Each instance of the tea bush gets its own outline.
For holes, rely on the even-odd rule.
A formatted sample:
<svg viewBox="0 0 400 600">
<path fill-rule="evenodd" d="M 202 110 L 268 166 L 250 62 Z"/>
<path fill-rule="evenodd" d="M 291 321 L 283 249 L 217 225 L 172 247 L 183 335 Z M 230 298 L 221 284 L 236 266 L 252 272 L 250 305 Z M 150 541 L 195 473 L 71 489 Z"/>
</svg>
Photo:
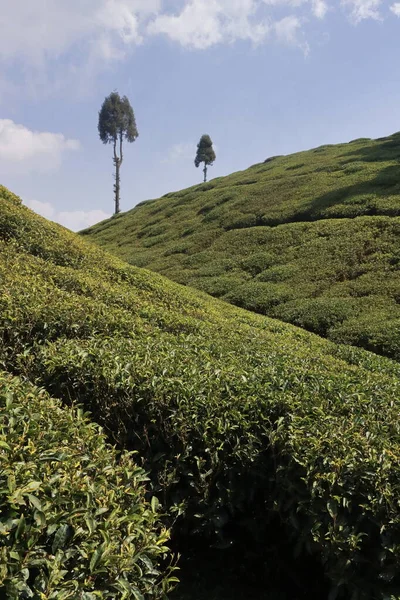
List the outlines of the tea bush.
<svg viewBox="0 0 400 600">
<path fill-rule="evenodd" d="M 65 397 L 78 397 L 113 430 L 120 442 L 137 448 L 151 471 L 155 491 L 167 506 L 183 506 L 187 530 L 204 528 L 208 536 L 217 535 L 223 539 L 230 524 L 239 521 L 250 509 L 260 537 L 268 535 L 268 513 L 276 511 L 294 527 L 296 544 L 322 554 L 326 569 L 333 581 L 343 581 L 373 598 L 392 586 L 397 590 L 398 560 L 392 550 L 400 533 L 397 512 L 398 476 L 395 472 L 399 454 L 398 404 L 393 401 L 400 386 L 383 377 L 372 376 L 366 370 L 362 375 L 344 365 L 338 375 L 333 375 L 334 363 L 303 353 L 299 356 L 285 346 L 286 360 L 244 353 L 243 333 L 219 344 L 214 338 L 212 349 L 196 340 L 181 338 L 178 348 L 174 339 L 137 341 L 119 340 L 60 341 L 44 348 L 35 360 L 37 375 L 50 390 Z M 241 361 L 226 361 L 226 353 L 233 353 L 241 343 Z M 259 508 L 251 502 L 261 494 L 263 499 Z M 392 396 L 392 408 L 387 404 Z"/>
<path fill-rule="evenodd" d="M 146 475 L 127 451 L 119 455 L 106 442 L 101 429 L 88 421 L 87 415 L 79 408 L 62 408 L 60 402 L 52 398 L 44 391 L 0 371 L 0 588 L 9 600 L 25 598 L 91 600 L 101 598 L 164 599 L 174 580 L 170 569 L 165 567 L 169 551 L 166 545 L 170 533 L 160 525 L 157 506 L 146 501 L 145 494 Z"/>
<path fill-rule="evenodd" d="M 399 399 L 400 364 L 356 348 L 340 346 L 285 323 L 245 311 L 169 281 L 156 274 L 131 267 L 60 227 L 49 223 L 4 196 L 0 198 L 0 222 L 4 233 L 0 248 L 0 361 L 4 370 L 45 389 L 68 405 L 82 404 L 117 446 L 138 452 L 135 459 L 149 475 L 148 488 L 166 510 L 164 525 L 173 527 L 177 539 L 198 537 L 220 547 L 239 546 L 245 558 L 250 552 L 278 556 L 280 544 L 270 535 L 277 518 L 287 546 L 293 545 L 301 558 L 309 555 L 319 561 L 331 583 L 331 597 L 377 600 L 400 594 L 400 512 L 398 502 L 400 474 Z M 15 539 L 8 533 L 0 543 L 10 544 Z"/>
<path fill-rule="evenodd" d="M 339 342 L 356 344 L 399 360 L 400 300 L 399 244 L 400 234 L 400 170 L 398 164 L 400 137 L 400 133 L 378 140 L 361 139 L 348 144 L 330 145 L 255 165 L 249 169 L 214 181 L 207 188 L 196 186 L 141 205 L 122 215 L 117 224 L 112 219 L 81 233 L 130 263 L 157 271 L 178 282 L 195 287 L 239 306 L 288 321 Z M 162 238 L 150 237 L 152 228 L 162 227 Z M 360 301 L 360 296 L 370 296 L 370 303 Z M 382 320 L 378 314 L 384 309 L 388 319 Z M 378 306 L 373 304 L 379 295 Z"/>
</svg>

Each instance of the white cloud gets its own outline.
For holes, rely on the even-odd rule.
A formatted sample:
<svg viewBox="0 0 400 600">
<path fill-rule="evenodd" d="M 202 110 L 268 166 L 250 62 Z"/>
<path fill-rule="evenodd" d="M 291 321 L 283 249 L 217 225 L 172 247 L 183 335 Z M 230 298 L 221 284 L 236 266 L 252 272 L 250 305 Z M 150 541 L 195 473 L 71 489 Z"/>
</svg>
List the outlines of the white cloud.
<svg viewBox="0 0 400 600">
<path fill-rule="evenodd" d="M 313 15 L 319 19 L 323 19 L 328 11 L 329 9 L 328 4 L 323 0 L 313 0 L 312 5 L 312 9 Z"/>
<path fill-rule="evenodd" d="M 196 146 L 191 143 L 177 143 L 170 147 L 165 157 L 162 161 L 162 163 L 176 163 L 180 161 L 184 161 L 192 159 L 194 160 L 196 153 Z"/>
<path fill-rule="evenodd" d="M 400 3 L 398 2 L 391 5 L 390 9 L 396 16 L 400 17 Z"/>
<path fill-rule="evenodd" d="M 324 18 L 329 9 L 329 7 L 325 0 L 262 0 L 267 6 L 282 7 L 280 8 L 289 7 L 292 9 L 297 9 L 301 7 L 305 8 L 310 5 L 312 15 L 320 19 Z"/>
<path fill-rule="evenodd" d="M 110 217 L 112 215 L 101 210 L 79 211 L 57 211 L 51 203 L 38 201 L 33 199 L 26 202 L 27 206 L 37 213 L 50 220 L 57 222 L 74 231 L 78 231 Z"/>
<path fill-rule="evenodd" d="M 288 43 L 292 44 L 296 42 L 298 30 L 301 28 L 301 24 L 299 18 L 295 16 L 291 15 L 286 17 L 279 21 L 274 24 L 274 28 L 277 36 L 279 40 Z"/>
<path fill-rule="evenodd" d="M 102 6 L 101 6 L 97 14 L 97 21 L 105 31 L 116 32 L 124 43 L 142 43 L 142 38 L 139 33 L 139 19 L 137 13 L 133 11 L 131 7 L 124 3 L 116 0 L 109 0 Z"/>
<path fill-rule="evenodd" d="M 307 56 L 309 52 L 309 46 L 307 42 L 300 39 L 299 34 L 300 32 L 301 34 L 302 22 L 297 16 L 291 15 L 284 18 L 274 24 L 274 28 L 277 39 L 281 42 L 286 44 L 300 47 L 305 55 Z"/>
<path fill-rule="evenodd" d="M 60 165 L 63 153 L 69 151 L 74 151 L 79 150 L 80 144 L 78 140 L 68 139 L 62 134 L 58 133 L 41 132 L 33 131 L 24 126 L 9 119 L 0 119 L 0 157 L 1 165 L 9 167 L 14 165 L 19 165 L 25 170 L 34 168 L 46 171 L 56 168 Z"/>
<path fill-rule="evenodd" d="M 53 219 L 75 232 L 88 227 L 111 217 L 112 215 L 101 210 L 91 210 L 89 211 L 64 211 L 57 213 L 55 218 Z"/>
<path fill-rule="evenodd" d="M 38 64 L 42 63 L 50 57 L 54 59 L 66 52 L 75 44 L 89 44 L 93 46 L 98 40 L 102 45 L 106 39 L 109 44 L 118 48 L 122 44 L 140 43 L 139 24 L 142 18 L 158 12 L 161 6 L 161 0 L 36 0 L 29 2 L 25 0 L 0 0 L 0 59 L 20 58 Z"/>
<path fill-rule="evenodd" d="M 27 206 L 37 213 L 48 219 L 52 220 L 56 212 L 54 208 L 51 204 L 35 200 L 29 200 L 25 202 Z"/>
<path fill-rule="evenodd" d="M 263 3 L 269 6 L 281 7 L 281 8 L 285 7 L 296 8 L 303 6 L 308 3 L 308 0 L 263 0 Z"/>
<path fill-rule="evenodd" d="M 103 70 L 114 61 L 123 59 L 131 49 L 143 41 L 140 29 L 144 21 L 161 10 L 161 0 L 0 0 L 0 68 L 4 73 L 9 68 L 10 80 L 15 80 L 17 75 L 23 82 L 24 91 L 29 90 L 31 95 L 46 95 L 73 90 L 74 95 L 89 91 L 93 88 L 93 81 L 99 72 Z"/>
<path fill-rule="evenodd" d="M 95 76 L 116 60 L 122 60 L 138 45 L 144 43 L 149 36 L 163 35 L 185 47 L 201 50 L 220 44 L 246 40 L 258 45 L 270 39 L 296 18 L 302 23 L 311 19 L 323 19 L 330 9 L 329 0 L 11 0 L 0 0 L 0 66 L 1 70 L 0 97 L 5 94 L 4 84 L 24 79 L 24 90 L 43 93 L 60 92 L 70 89 L 77 94 L 84 88 L 88 91 L 92 89 Z M 380 19 L 381 0 L 341 0 L 340 4 L 354 24 L 366 19 Z M 400 14 L 399 1 L 390 7 L 393 14 Z M 283 33 L 277 37 L 284 41 L 288 36 Z M 276 10 L 282 12 L 277 23 Z"/>
<path fill-rule="evenodd" d="M 382 0 L 341 0 L 342 7 L 349 9 L 350 13 L 349 16 L 351 21 L 355 24 L 357 24 L 363 20 L 367 19 L 380 20 L 382 18 L 380 14 L 379 9 L 382 3 Z"/>
<path fill-rule="evenodd" d="M 219 43 L 229 43 L 239 40 L 249 40 L 254 43 L 262 43 L 268 35 L 270 28 L 268 20 L 264 18 L 258 18 L 256 14 L 260 5 L 259 0 L 189 0 L 178 14 L 160 14 L 149 25 L 148 30 L 149 34 L 165 34 L 172 40 L 178 42 L 183 46 L 198 49 L 204 49 Z"/>
</svg>

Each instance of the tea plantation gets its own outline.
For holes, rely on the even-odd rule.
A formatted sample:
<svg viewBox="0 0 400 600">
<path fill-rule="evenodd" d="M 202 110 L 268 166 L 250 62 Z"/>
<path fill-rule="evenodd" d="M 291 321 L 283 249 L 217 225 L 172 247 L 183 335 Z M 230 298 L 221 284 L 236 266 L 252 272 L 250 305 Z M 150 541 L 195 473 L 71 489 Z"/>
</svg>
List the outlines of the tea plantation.
<svg viewBox="0 0 400 600">
<path fill-rule="evenodd" d="M 295 324 L 337 342 L 355 345 L 400 360 L 400 133 L 386 138 L 375 140 L 359 139 L 346 144 L 326 146 L 288 156 L 273 157 L 244 171 L 143 203 L 132 210 L 81 232 L 86 236 L 130 263 L 157 271 L 178 282 L 192 286 L 239 306 Z"/>
<path fill-rule="evenodd" d="M 224 600 L 235 598 L 300 600 L 305 598 L 368 600 L 400 599 L 400 364 L 358 348 L 341 346 L 296 327 L 246 311 L 127 264 L 76 235 L 34 214 L 4 187 L 0 192 L 0 598 L 89 599 L 103 598 Z M 179 572 L 167 546 L 181 555 Z M 169 595 L 176 574 L 184 583 Z M 220 585 L 225 581 L 237 595 Z"/>
</svg>

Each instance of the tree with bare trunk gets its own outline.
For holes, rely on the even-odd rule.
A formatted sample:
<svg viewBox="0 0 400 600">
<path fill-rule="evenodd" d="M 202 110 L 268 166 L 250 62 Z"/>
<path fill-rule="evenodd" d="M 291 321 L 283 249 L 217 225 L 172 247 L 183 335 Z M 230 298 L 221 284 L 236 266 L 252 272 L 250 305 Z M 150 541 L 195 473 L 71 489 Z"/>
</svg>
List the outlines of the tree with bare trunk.
<svg viewBox="0 0 400 600">
<path fill-rule="evenodd" d="M 113 160 L 115 167 L 115 183 L 114 187 L 115 203 L 115 214 L 120 213 L 120 170 L 123 160 L 123 139 L 131 143 L 135 141 L 139 135 L 137 130 L 135 118 L 133 110 L 127 97 L 121 98 L 118 92 L 114 91 L 105 99 L 99 112 L 98 130 L 101 141 L 105 144 L 109 143 L 113 143 Z"/>
<path fill-rule="evenodd" d="M 208 181 L 207 180 L 207 170 L 208 166 L 212 166 L 216 159 L 216 155 L 213 148 L 213 144 L 210 136 L 205 134 L 201 138 L 197 146 L 197 153 L 195 159 L 195 166 L 198 167 L 202 163 L 204 163 L 203 173 L 204 175 L 204 182 Z"/>
</svg>

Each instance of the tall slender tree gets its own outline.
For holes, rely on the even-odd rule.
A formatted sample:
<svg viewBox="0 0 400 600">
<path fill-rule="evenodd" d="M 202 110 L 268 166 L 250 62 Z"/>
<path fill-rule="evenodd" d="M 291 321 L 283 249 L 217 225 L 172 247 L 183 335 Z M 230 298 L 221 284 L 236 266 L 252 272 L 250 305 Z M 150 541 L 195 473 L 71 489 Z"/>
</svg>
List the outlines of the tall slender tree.
<svg viewBox="0 0 400 600">
<path fill-rule="evenodd" d="M 216 155 L 213 148 L 213 144 L 211 139 L 209 135 L 202 135 L 202 136 L 197 146 L 197 153 L 195 159 L 195 166 L 198 167 L 202 163 L 204 163 L 203 174 L 204 172 L 204 182 L 208 181 L 207 180 L 207 170 L 208 166 L 212 166 L 216 159 Z"/>
<path fill-rule="evenodd" d="M 113 143 L 113 160 L 115 167 L 115 183 L 114 187 L 115 205 L 115 214 L 120 213 L 120 170 L 123 160 L 123 139 L 131 143 L 135 141 L 139 135 L 137 129 L 134 113 L 127 96 L 120 97 L 119 93 L 115 91 L 105 98 L 99 113 L 98 130 L 101 141 L 105 144 L 109 143 Z"/>
</svg>

